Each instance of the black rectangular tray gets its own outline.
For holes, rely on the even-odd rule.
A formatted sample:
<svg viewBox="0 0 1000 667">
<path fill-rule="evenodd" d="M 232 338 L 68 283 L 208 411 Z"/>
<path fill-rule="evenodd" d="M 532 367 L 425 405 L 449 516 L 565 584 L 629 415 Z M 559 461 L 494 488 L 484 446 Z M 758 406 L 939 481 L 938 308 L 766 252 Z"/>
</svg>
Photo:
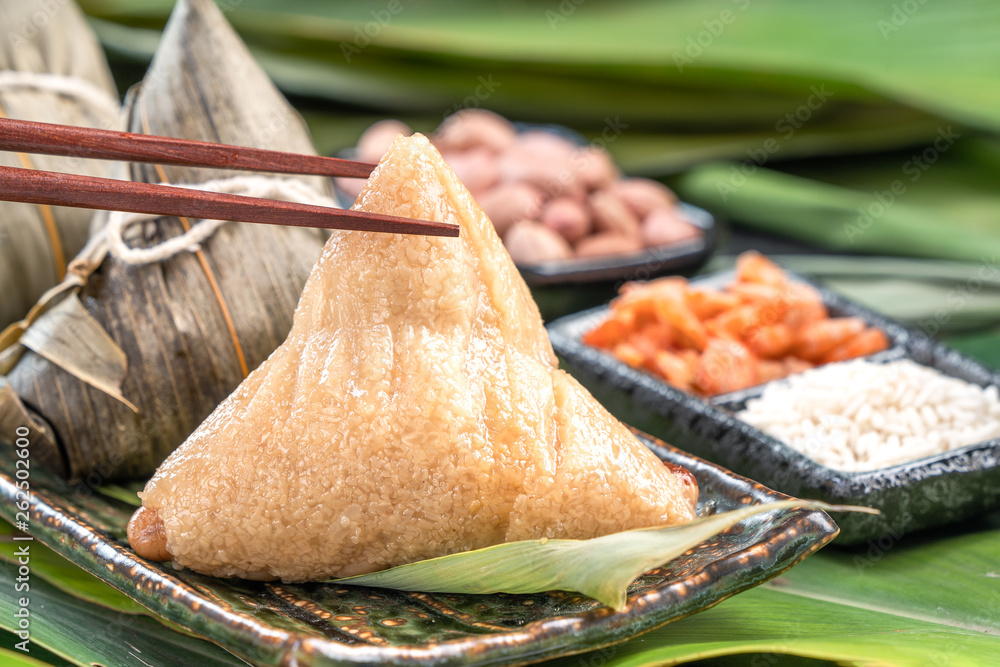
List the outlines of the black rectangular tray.
<svg viewBox="0 0 1000 667">
<path fill-rule="evenodd" d="M 758 395 L 764 386 L 707 399 L 679 390 L 649 374 L 629 367 L 604 351 L 583 344 L 582 335 L 609 315 L 607 305 L 556 320 L 548 326 L 550 338 L 565 367 L 617 417 L 674 445 L 790 495 L 836 503 L 865 505 L 881 509 L 882 515 L 846 514 L 837 519 L 842 531 L 837 544 L 851 544 L 889 537 L 966 518 L 1000 506 L 1000 438 L 914 461 L 870 471 L 850 472 L 835 470 L 822 465 L 734 416 L 749 398 Z M 980 386 L 1000 385 L 1000 374 L 917 331 L 912 331 L 819 285 L 815 285 L 833 316 L 855 316 L 886 332 L 892 348 L 871 357 L 874 361 L 905 358 Z M 691 281 L 693 285 L 719 287 L 733 280 L 734 273 L 729 271 Z M 811 282 L 800 276 L 790 274 L 794 279 Z"/>
</svg>

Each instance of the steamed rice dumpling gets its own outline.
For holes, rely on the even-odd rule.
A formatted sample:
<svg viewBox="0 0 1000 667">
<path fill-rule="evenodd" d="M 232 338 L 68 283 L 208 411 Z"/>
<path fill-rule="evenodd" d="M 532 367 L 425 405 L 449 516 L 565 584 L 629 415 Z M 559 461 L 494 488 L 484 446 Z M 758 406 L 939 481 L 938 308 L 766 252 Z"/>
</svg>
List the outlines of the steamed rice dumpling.
<svg viewBox="0 0 1000 667">
<path fill-rule="evenodd" d="M 139 556 L 166 560 L 210 575 L 300 581 L 352 575 L 507 541 L 536 538 L 588 538 L 627 529 L 684 522 L 695 517 L 696 485 L 688 472 L 666 467 L 557 364 L 535 303 L 487 217 L 424 136 L 399 137 L 358 198 L 355 209 L 460 224 L 461 239 L 350 232 L 334 232 L 303 290 L 288 338 L 163 464 L 141 493 L 143 505 L 130 522 L 129 539 Z"/>
<path fill-rule="evenodd" d="M 0 117 L 60 124 L 117 129 L 119 106 L 117 94 L 101 48 L 77 6 L 70 0 L 54 3 L 40 3 L 35 0 L 2 0 L 0 8 L 0 94 Z M 42 293 L 58 283 L 65 273 L 67 263 L 86 243 L 92 213 L 88 210 L 0 201 L 0 284 L 5 288 L 0 303 L 0 330 L 25 316 Z M 0 152 L 0 165 L 108 177 L 112 167 L 110 162 L 31 154 Z"/>
</svg>

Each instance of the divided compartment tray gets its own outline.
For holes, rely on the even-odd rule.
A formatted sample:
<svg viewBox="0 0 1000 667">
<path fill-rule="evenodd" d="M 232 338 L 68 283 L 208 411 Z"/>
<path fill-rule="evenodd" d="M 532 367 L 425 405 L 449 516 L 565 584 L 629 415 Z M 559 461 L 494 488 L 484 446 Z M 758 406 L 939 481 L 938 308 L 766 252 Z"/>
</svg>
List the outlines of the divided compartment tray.
<svg viewBox="0 0 1000 667">
<path fill-rule="evenodd" d="M 606 352 L 583 344 L 582 335 L 608 316 L 609 306 L 603 306 L 559 319 L 548 326 L 551 341 L 564 366 L 617 417 L 698 456 L 717 463 L 779 491 L 798 497 L 816 499 L 836 504 L 855 504 L 880 508 L 881 515 L 850 513 L 837 518 L 842 531 L 836 543 L 844 545 L 886 538 L 896 539 L 906 533 L 967 518 L 1000 505 L 1000 438 L 920 459 L 871 471 L 849 472 L 830 469 L 734 416 L 746 400 L 759 394 L 764 385 L 706 399 L 678 389 L 643 371 L 632 369 Z M 832 316 L 855 316 L 886 332 L 892 347 L 868 358 L 874 361 L 906 358 L 979 386 L 1000 385 L 999 373 L 918 332 L 913 331 L 790 271 L 791 278 L 816 286 Z M 693 280 L 692 285 L 718 288 L 734 280 L 733 270 Z"/>
<path fill-rule="evenodd" d="M 321 583 L 287 584 L 215 578 L 140 559 L 128 548 L 124 530 L 133 507 L 82 487 L 69 487 L 40 468 L 32 467 L 31 535 L 76 564 L 139 602 L 153 613 L 219 645 L 253 664 L 315 666 L 375 664 L 455 665 L 524 664 L 612 645 L 702 610 L 784 572 L 837 536 L 837 526 L 824 511 L 780 510 L 750 518 L 690 550 L 667 566 L 642 575 L 630 588 L 626 607 L 617 612 L 577 593 L 555 592 L 530 595 L 455 595 L 414 593 Z M 700 486 L 699 515 L 785 499 L 783 495 L 637 432 L 636 436 L 664 461 L 684 466 L 694 474 Z M 0 517 L 14 521 L 16 493 L 10 443 L 0 443 Z"/>
</svg>

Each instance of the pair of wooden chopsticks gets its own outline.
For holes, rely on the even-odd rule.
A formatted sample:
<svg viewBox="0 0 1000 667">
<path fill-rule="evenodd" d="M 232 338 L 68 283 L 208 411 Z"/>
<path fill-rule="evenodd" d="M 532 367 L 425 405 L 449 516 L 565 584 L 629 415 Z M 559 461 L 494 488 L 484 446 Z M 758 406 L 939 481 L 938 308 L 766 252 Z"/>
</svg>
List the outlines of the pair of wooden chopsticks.
<svg viewBox="0 0 1000 667">
<path fill-rule="evenodd" d="M 198 218 L 333 229 L 458 237 L 458 225 L 319 206 L 181 188 L 11 167 L 0 167 L 0 200 L 73 207 Z M 305 155 L 156 136 L 0 118 L 0 150 L 74 157 L 312 175 L 366 178 L 376 165 L 341 159 Z"/>
</svg>

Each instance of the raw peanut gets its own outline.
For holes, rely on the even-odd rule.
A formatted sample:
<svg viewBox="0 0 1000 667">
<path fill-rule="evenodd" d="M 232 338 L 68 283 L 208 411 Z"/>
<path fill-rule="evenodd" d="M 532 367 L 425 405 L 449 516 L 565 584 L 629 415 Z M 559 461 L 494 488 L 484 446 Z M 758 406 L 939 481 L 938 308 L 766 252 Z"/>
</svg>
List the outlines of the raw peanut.
<svg viewBox="0 0 1000 667">
<path fill-rule="evenodd" d="M 572 250 L 563 237 L 537 222 L 522 220 L 512 226 L 503 239 L 508 252 L 515 263 L 522 265 L 531 265 L 548 261 L 566 259 L 572 257 Z"/>
<path fill-rule="evenodd" d="M 499 168 L 502 181 L 522 181 L 530 183 L 553 197 L 568 193 L 583 186 L 578 183 L 571 161 L 575 146 L 568 140 L 548 132 L 532 131 L 519 135 L 513 145 L 499 156 Z"/>
<path fill-rule="evenodd" d="M 644 244 L 648 247 L 675 243 L 700 237 L 702 232 L 694 225 L 680 217 L 674 209 L 655 208 L 643 220 L 641 226 L 641 234 Z"/>
<path fill-rule="evenodd" d="M 561 183 L 557 191 L 552 196 L 564 197 L 573 201 L 586 208 L 588 191 L 575 177 L 569 184 Z"/>
<path fill-rule="evenodd" d="M 588 204 L 594 223 L 594 229 L 599 232 L 613 232 L 623 236 L 640 240 L 640 220 L 624 203 L 620 198 L 607 190 L 599 190 L 590 194 L 588 198 Z"/>
<path fill-rule="evenodd" d="M 515 141 L 516 131 L 513 125 L 503 117 L 490 111 L 479 109 L 466 109 L 453 114 L 444 120 L 434 133 L 433 143 L 442 151 L 462 151 L 481 147 L 497 153 L 506 149 Z"/>
<path fill-rule="evenodd" d="M 413 132 L 409 126 L 397 120 L 384 120 L 371 125 L 361 136 L 356 147 L 356 160 L 364 162 L 377 163 L 388 150 L 399 134 L 410 136 Z"/>
<path fill-rule="evenodd" d="M 604 232 L 587 237 L 578 242 L 575 248 L 576 256 L 581 258 L 623 254 L 636 252 L 644 248 L 639 238 L 626 236 L 613 232 Z"/>
<path fill-rule="evenodd" d="M 529 130 L 517 136 L 512 148 L 532 156 L 551 156 L 565 163 L 569 161 L 577 149 L 576 145 L 570 140 L 553 132 L 542 130 Z"/>
<path fill-rule="evenodd" d="M 566 197 L 559 197 L 548 202 L 542 210 L 541 221 L 548 228 L 559 233 L 570 243 L 575 243 L 588 234 L 591 228 L 590 216 L 582 205 L 573 199 Z"/>
<path fill-rule="evenodd" d="M 167 549 L 165 529 L 163 522 L 156 510 L 141 505 L 133 514 L 127 526 L 127 535 L 130 545 L 137 555 L 148 560 L 161 561 L 169 561 L 172 557 Z"/>
<path fill-rule="evenodd" d="M 500 183 L 478 197 L 478 202 L 492 222 L 498 234 L 502 237 L 514 223 L 521 219 L 538 220 L 545 200 L 544 195 L 535 187 L 526 183 Z"/>
<path fill-rule="evenodd" d="M 575 201 L 586 209 L 587 207 L 587 200 L 589 193 L 587 189 L 578 181 L 569 187 L 564 189 L 562 195 Z"/>
<path fill-rule="evenodd" d="M 576 150 L 572 158 L 572 165 L 579 181 L 587 190 L 598 190 L 609 186 L 619 178 L 619 172 L 610 155 L 604 149 L 594 146 L 590 146 Z"/>
<path fill-rule="evenodd" d="M 616 182 L 608 188 L 623 201 L 640 219 L 646 217 L 654 208 L 673 208 L 677 203 L 677 198 L 671 190 L 661 183 L 650 179 L 640 178 L 628 178 Z"/>
<path fill-rule="evenodd" d="M 481 147 L 461 152 L 447 152 L 442 154 L 445 159 L 454 170 L 461 181 L 475 195 L 480 195 L 499 181 L 499 172 L 494 154 L 487 149 Z"/>
</svg>

